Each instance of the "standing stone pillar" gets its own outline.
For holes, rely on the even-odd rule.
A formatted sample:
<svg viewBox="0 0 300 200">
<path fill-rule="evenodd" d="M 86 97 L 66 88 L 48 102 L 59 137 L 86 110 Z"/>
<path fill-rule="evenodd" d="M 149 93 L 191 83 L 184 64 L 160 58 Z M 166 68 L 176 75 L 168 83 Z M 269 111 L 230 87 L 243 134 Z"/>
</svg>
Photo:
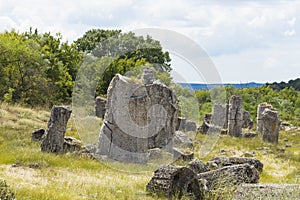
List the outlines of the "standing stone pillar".
<svg viewBox="0 0 300 200">
<path fill-rule="evenodd" d="M 266 108 L 262 114 L 262 118 L 263 130 L 262 129 L 263 136 L 263 140 L 269 142 L 274 143 L 278 143 L 279 130 L 280 128 L 281 121 L 278 116 L 278 111 Z"/>
<path fill-rule="evenodd" d="M 102 98 L 98 96 L 97 98 L 96 96 L 95 103 L 95 114 L 96 116 L 102 118 L 103 120 L 104 116 L 106 109 L 106 101 L 107 103 L 106 99 Z"/>
<path fill-rule="evenodd" d="M 48 124 L 45 137 L 41 145 L 41 151 L 44 152 L 60 153 L 64 153 L 64 138 L 66 130 L 66 126 L 69 119 L 72 111 L 69 107 L 65 106 L 53 106 L 52 110 L 51 111 L 51 115 Z"/>
<path fill-rule="evenodd" d="M 222 128 L 227 129 L 228 125 L 228 112 L 229 106 L 228 104 L 224 105 L 220 104 L 214 104 L 214 106 L 212 118 L 212 124 Z"/>
<path fill-rule="evenodd" d="M 257 131 L 258 133 L 262 133 L 263 131 L 263 127 L 262 114 L 264 111 L 264 110 L 268 108 L 269 109 L 273 108 L 272 107 L 271 105 L 264 103 L 262 103 L 258 105 L 257 114 Z"/>
<path fill-rule="evenodd" d="M 242 135 L 243 117 L 242 101 L 241 97 L 233 95 L 230 100 L 229 104 L 228 119 L 228 134 L 231 136 L 237 137 L 241 137 Z"/>
</svg>

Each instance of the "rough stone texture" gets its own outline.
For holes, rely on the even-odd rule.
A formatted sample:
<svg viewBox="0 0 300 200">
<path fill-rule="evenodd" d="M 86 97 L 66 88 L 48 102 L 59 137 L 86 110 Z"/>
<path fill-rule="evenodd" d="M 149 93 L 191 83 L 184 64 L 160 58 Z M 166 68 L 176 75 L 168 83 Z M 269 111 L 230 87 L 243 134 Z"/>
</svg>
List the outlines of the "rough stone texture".
<svg viewBox="0 0 300 200">
<path fill-rule="evenodd" d="M 251 138 L 259 136 L 258 135 L 258 134 L 254 132 L 245 132 L 244 134 L 243 132 L 243 137 L 247 138 Z"/>
<path fill-rule="evenodd" d="M 156 80 L 156 74 L 154 70 L 150 68 L 148 68 L 148 67 L 144 69 L 142 73 L 142 78 L 141 76 L 143 84 L 153 84 Z"/>
<path fill-rule="evenodd" d="M 127 162 L 146 162 L 148 150 L 154 148 L 168 148 L 171 152 L 177 117 L 177 109 L 176 98 L 174 92 L 166 86 L 160 83 L 146 84 L 147 85 L 134 83 L 129 79 L 120 75 L 116 75 L 111 82 L 107 94 L 107 109 L 105 115 L 104 122 L 100 132 L 97 154 L 104 155 L 115 160 Z"/>
<path fill-rule="evenodd" d="M 256 199 L 263 200 L 293 200 L 300 199 L 300 185 L 298 184 L 243 184 L 237 188 L 234 193 L 233 200 L 245 200 L 243 199 L 252 200 L 258 200 Z"/>
<path fill-rule="evenodd" d="M 278 112 L 275 110 L 273 110 L 266 108 L 262 114 L 262 118 L 263 128 L 262 132 L 263 134 L 263 140 L 269 142 L 274 143 L 278 143 L 279 132 L 280 126 L 281 121 L 278 116 Z"/>
<path fill-rule="evenodd" d="M 205 114 L 205 116 L 204 116 L 202 124 L 199 128 L 199 132 L 203 133 L 207 133 L 210 127 L 210 123 L 212 116 L 212 114 Z"/>
<path fill-rule="evenodd" d="M 184 148 L 193 148 L 193 146 L 192 139 L 190 138 L 182 132 L 181 131 L 177 131 L 175 132 L 174 141 L 174 145 L 175 147 Z"/>
<path fill-rule="evenodd" d="M 51 115 L 48 124 L 45 137 L 42 142 L 41 147 L 41 151 L 45 152 L 60 153 L 64 153 L 64 138 L 66 130 L 66 126 L 69 119 L 72 111 L 69 107 L 65 106 L 53 106 L 52 110 L 51 111 Z"/>
<path fill-rule="evenodd" d="M 263 112 L 266 108 L 271 109 L 272 107 L 271 105 L 264 103 L 262 103 L 258 105 L 257 112 L 257 132 L 262 133 L 263 129 L 262 114 Z"/>
<path fill-rule="evenodd" d="M 207 184 L 208 190 L 216 190 L 222 188 L 230 188 L 234 186 L 236 186 L 243 183 L 258 183 L 259 181 L 259 173 L 256 169 L 256 168 L 246 163 L 246 164 L 235 165 L 223 167 L 223 168 L 198 174 L 198 179 L 203 179 L 207 180 Z"/>
<path fill-rule="evenodd" d="M 100 118 L 104 118 L 104 116 L 106 109 L 106 101 L 107 103 L 106 99 L 103 98 L 98 96 L 97 98 L 96 96 L 95 103 L 95 115 Z"/>
<path fill-rule="evenodd" d="M 190 120 L 186 120 L 185 129 L 186 132 L 191 132 L 189 131 L 193 132 L 196 132 L 197 128 L 197 124 L 193 121 Z"/>
<path fill-rule="evenodd" d="M 40 129 L 38 130 L 33 132 L 32 134 L 31 141 L 42 141 L 43 137 L 45 133 L 45 130 L 44 129 Z"/>
<path fill-rule="evenodd" d="M 186 167 L 192 170 L 197 174 L 209 171 L 210 170 L 206 165 L 206 164 L 197 158 L 195 158 L 191 161 L 190 161 Z"/>
<path fill-rule="evenodd" d="M 154 149 L 149 149 L 148 152 L 148 158 L 151 159 L 159 159 L 163 158 L 162 150 L 159 148 L 152 148 Z"/>
<path fill-rule="evenodd" d="M 231 136 L 237 137 L 241 137 L 242 135 L 243 118 L 242 99 L 238 96 L 233 95 L 230 100 L 229 106 L 228 117 L 228 134 Z"/>
<path fill-rule="evenodd" d="M 187 121 L 186 118 L 180 117 L 178 117 L 177 120 L 176 128 L 174 129 L 181 131 L 185 131 L 186 121 Z"/>
<path fill-rule="evenodd" d="M 180 199 L 184 195 L 190 195 L 194 197 L 192 198 L 197 200 L 204 199 L 204 188 L 199 183 L 196 173 L 192 170 L 188 168 L 184 167 L 175 166 L 169 165 L 161 165 L 154 173 L 154 175 L 150 181 L 146 186 L 147 192 L 155 193 L 160 195 L 162 194 L 166 196 L 170 199 L 174 198 L 175 199 Z"/>
<path fill-rule="evenodd" d="M 16 199 L 15 195 L 8 185 L 7 185 L 5 180 L 0 179 L 0 200 L 14 200 Z"/>
<path fill-rule="evenodd" d="M 72 137 L 64 137 L 64 143 L 63 150 L 64 148 L 64 153 L 68 152 L 72 152 L 81 150 L 82 146 L 82 145 L 81 141 L 78 140 Z"/>
<path fill-rule="evenodd" d="M 177 148 L 173 148 L 173 156 L 174 160 L 178 160 L 191 161 L 194 157 L 194 153 L 192 152 L 187 152 L 189 153 L 184 152 L 181 150 Z"/>
<path fill-rule="evenodd" d="M 208 165 L 212 166 L 213 165 L 217 168 L 221 168 L 225 166 L 229 166 L 233 165 L 244 164 L 246 163 L 253 166 L 259 171 L 261 172 L 263 169 L 263 164 L 257 159 L 253 158 L 249 158 L 233 157 L 229 157 L 219 156 L 221 157 L 216 157 L 211 159 L 208 163 Z"/>
<path fill-rule="evenodd" d="M 253 120 L 252 122 L 251 116 L 249 112 L 245 110 L 243 110 L 243 124 L 242 126 L 243 128 L 252 129 L 253 125 Z"/>
<path fill-rule="evenodd" d="M 212 118 L 212 124 L 216 126 L 218 126 L 225 129 L 228 127 L 228 114 L 229 106 L 228 104 L 224 105 L 220 104 L 214 104 L 214 106 Z"/>
</svg>

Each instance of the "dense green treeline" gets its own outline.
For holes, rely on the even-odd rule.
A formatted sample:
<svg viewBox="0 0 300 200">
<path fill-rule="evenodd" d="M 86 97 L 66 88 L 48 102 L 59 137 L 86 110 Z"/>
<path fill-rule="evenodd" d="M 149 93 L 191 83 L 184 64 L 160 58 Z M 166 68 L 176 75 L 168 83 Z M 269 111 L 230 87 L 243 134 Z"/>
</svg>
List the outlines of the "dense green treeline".
<svg viewBox="0 0 300 200">
<path fill-rule="evenodd" d="M 300 92 L 295 90 L 293 87 L 287 88 L 277 91 L 268 86 L 249 88 L 237 89 L 232 86 L 228 86 L 224 87 L 216 87 L 209 91 L 207 90 L 201 90 L 194 92 L 193 98 L 197 100 L 200 114 L 203 118 L 203 114 L 212 112 L 212 105 L 219 102 L 217 98 L 213 95 L 219 92 L 219 96 L 223 96 L 220 93 L 224 93 L 225 102 L 229 102 L 229 98 L 233 95 L 238 95 L 242 97 L 243 105 L 244 109 L 250 112 L 251 116 L 254 121 L 256 120 L 257 108 L 259 103 L 265 102 L 272 105 L 274 109 L 278 109 L 280 118 L 284 121 L 288 121 L 295 125 L 300 125 Z"/>
<path fill-rule="evenodd" d="M 289 82 L 283 82 L 283 81 L 279 83 L 276 82 L 272 83 L 267 83 L 266 85 L 271 87 L 272 89 L 280 91 L 279 90 L 285 89 L 283 88 L 288 88 L 293 87 L 295 90 L 300 91 L 300 78 L 296 78 L 298 79 L 287 81 Z"/>
<path fill-rule="evenodd" d="M 84 65 L 90 73 L 99 75 L 99 77 L 92 76 L 87 78 L 84 83 L 77 83 L 78 87 L 96 82 L 96 87 L 88 88 L 96 91 L 95 95 L 105 95 L 109 84 L 111 80 L 116 73 L 124 74 L 131 70 L 140 71 L 135 69 L 143 65 L 150 64 L 160 73 L 170 79 L 168 73 L 171 70 L 170 65 L 171 60 L 168 53 L 163 51 L 159 41 L 157 41 L 148 36 L 146 38 L 138 36 L 131 32 L 122 34 L 121 30 L 109 30 L 95 29 L 87 31 L 82 37 L 70 44 L 64 41 L 60 33 L 53 35 L 49 32 L 45 33 L 39 33 L 37 29 L 35 30 L 30 29 L 29 31 L 22 33 L 17 32 L 13 30 L 9 32 L 0 33 L 0 101 L 11 103 L 16 103 L 33 106 L 49 106 L 64 103 L 70 105 L 75 81 L 80 67 L 85 61 Z"/>
</svg>

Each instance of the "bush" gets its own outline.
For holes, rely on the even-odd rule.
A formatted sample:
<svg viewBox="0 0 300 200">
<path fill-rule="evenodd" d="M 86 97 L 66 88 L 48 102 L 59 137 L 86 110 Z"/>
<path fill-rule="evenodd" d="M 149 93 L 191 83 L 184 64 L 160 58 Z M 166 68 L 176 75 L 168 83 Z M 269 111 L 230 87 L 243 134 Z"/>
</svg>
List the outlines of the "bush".
<svg viewBox="0 0 300 200">
<path fill-rule="evenodd" d="M 5 180 L 1 180 L 0 178 L 0 200 L 12 200 L 16 199 L 14 194 L 11 190 L 7 185 Z"/>
</svg>

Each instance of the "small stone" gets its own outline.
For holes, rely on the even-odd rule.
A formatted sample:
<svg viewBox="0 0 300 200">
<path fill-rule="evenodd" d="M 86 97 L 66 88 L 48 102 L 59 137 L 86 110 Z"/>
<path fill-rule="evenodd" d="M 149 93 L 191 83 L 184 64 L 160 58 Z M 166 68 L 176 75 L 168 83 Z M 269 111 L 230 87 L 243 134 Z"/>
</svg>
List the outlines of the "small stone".
<svg viewBox="0 0 300 200">
<path fill-rule="evenodd" d="M 289 140 L 286 138 L 283 139 L 284 142 L 288 142 Z"/>
<path fill-rule="evenodd" d="M 288 148 L 293 146 L 290 144 L 286 144 L 285 147 Z"/>
</svg>

